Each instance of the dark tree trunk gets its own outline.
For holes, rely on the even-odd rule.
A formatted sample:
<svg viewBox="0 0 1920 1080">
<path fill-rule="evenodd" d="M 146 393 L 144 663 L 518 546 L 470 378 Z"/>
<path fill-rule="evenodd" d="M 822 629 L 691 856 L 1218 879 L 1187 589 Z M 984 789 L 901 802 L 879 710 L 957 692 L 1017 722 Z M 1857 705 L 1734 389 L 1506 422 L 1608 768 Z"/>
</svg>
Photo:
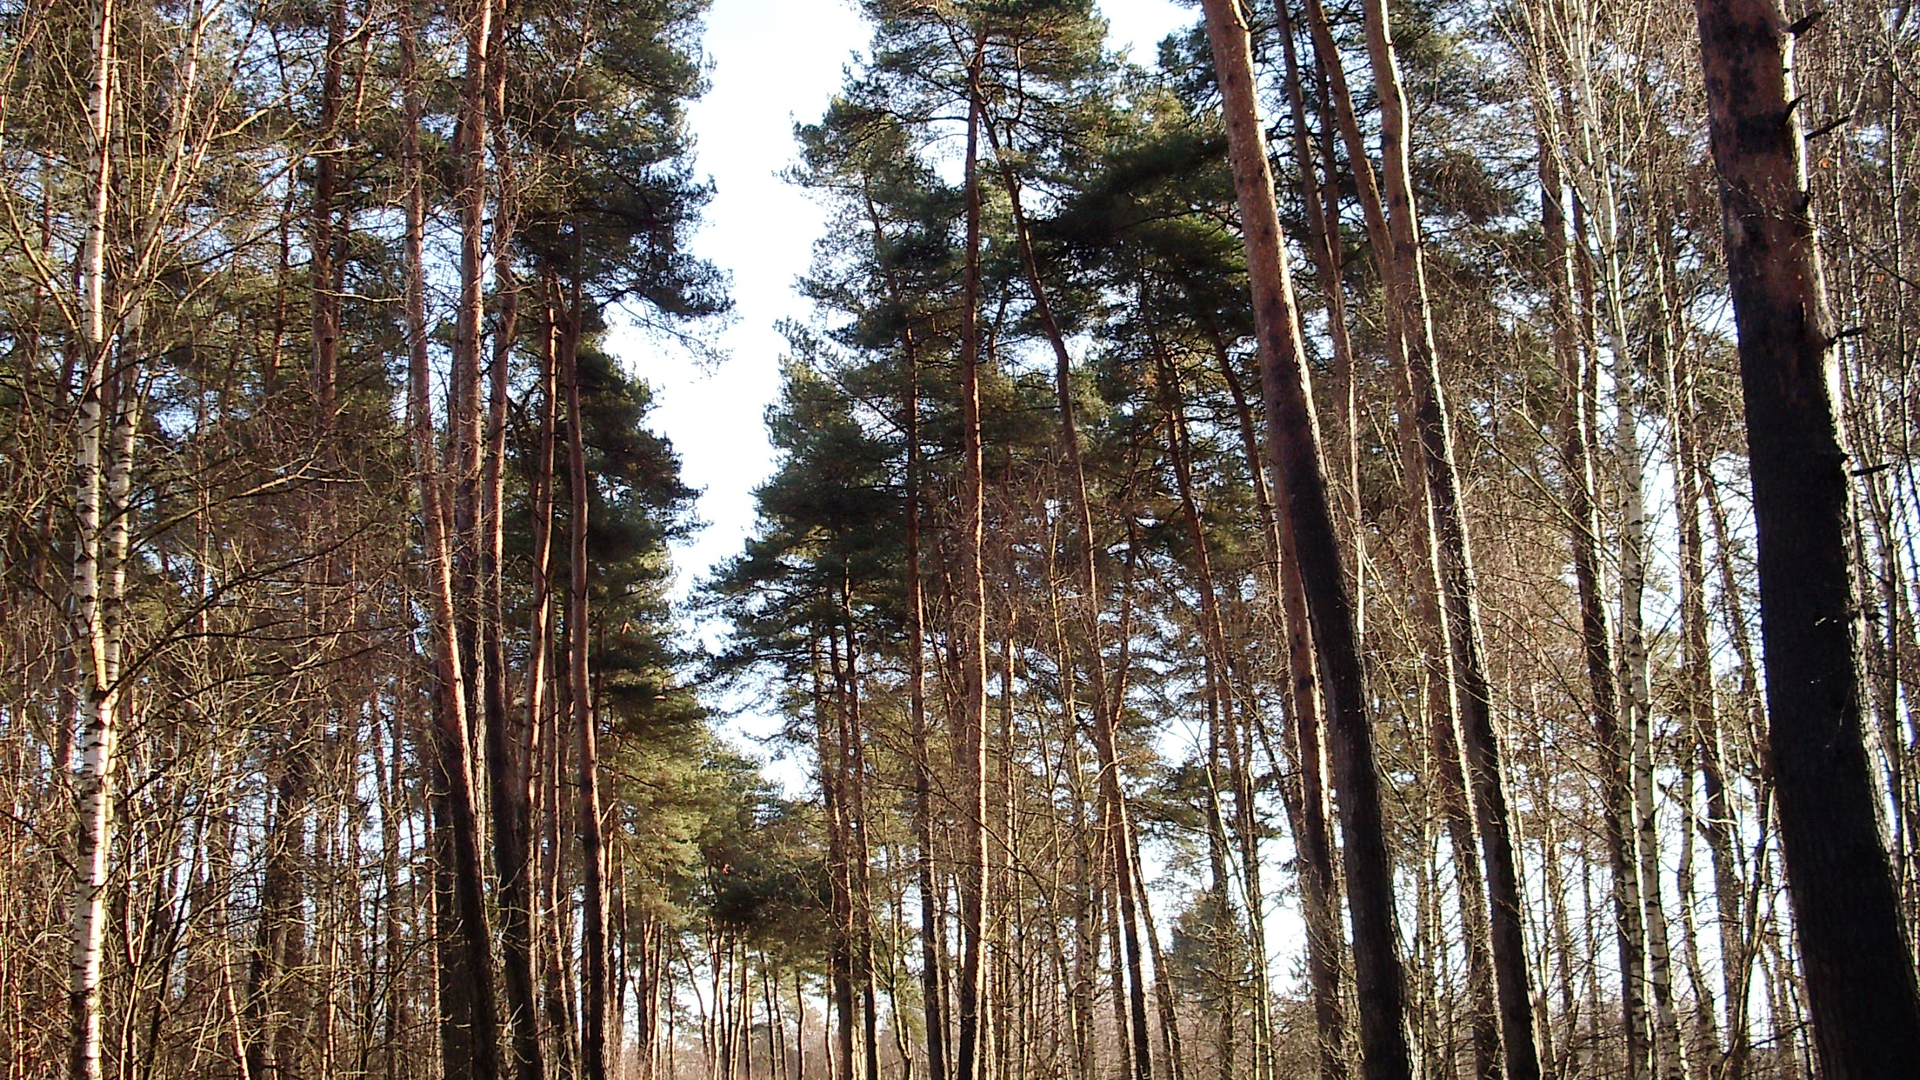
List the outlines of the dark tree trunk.
<svg viewBox="0 0 1920 1080">
<path fill-rule="evenodd" d="M 1738 336 L 1752 478 L 1771 754 L 1786 870 L 1819 1056 L 1828 1080 L 1910 1075 L 1920 1056 L 1920 989 L 1899 916 L 1898 896 L 1878 829 L 1862 729 L 1857 610 L 1848 558 L 1849 516 L 1847 457 L 1837 419 L 1834 337 L 1814 233 L 1792 63 L 1793 30 L 1779 0 L 1697 0 L 1713 156 L 1720 175 L 1725 246 Z"/>
</svg>

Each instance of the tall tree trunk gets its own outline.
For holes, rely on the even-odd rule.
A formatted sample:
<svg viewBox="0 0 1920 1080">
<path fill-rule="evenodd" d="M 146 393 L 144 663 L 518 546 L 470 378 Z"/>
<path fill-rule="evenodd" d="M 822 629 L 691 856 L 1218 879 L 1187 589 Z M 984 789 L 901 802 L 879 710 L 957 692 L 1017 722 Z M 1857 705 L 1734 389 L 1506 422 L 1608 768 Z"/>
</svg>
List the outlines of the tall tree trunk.
<svg viewBox="0 0 1920 1080">
<path fill-rule="evenodd" d="M 502 959 L 515 1074 L 521 1080 L 543 1080 L 546 1070 L 540 1039 L 536 977 L 535 836 L 533 812 L 538 736 L 548 701 L 549 628 L 552 612 L 551 578 L 558 409 L 557 377 L 558 339 L 553 304 L 544 302 L 538 378 L 542 404 L 531 486 L 533 540 L 532 544 L 524 712 L 512 718 L 504 686 L 507 672 L 500 637 L 504 632 L 504 606 L 501 601 L 504 438 L 503 409 L 497 408 L 489 441 L 490 559 L 488 608 L 492 631 L 487 640 L 489 676 L 488 731 L 489 772 L 493 783 L 495 857 L 502 917 Z M 493 392 L 496 404 L 503 407 L 507 355 L 512 336 L 506 328 L 517 312 L 517 303 L 504 301 L 501 336 L 494 359 Z M 501 275 L 510 278 L 501 252 Z M 512 297 L 510 279 L 502 283 Z"/>
<path fill-rule="evenodd" d="M 497 0 L 467 0 L 454 6 L 465 41 L 465 59 L 452 144 L 460 239 L 458 261 L 459 282 L 449 372 L 447 464 L 453 487 L 453 550 L 456 578 L 456 608 L 468 701 L 486 714 L 484 683 L 488 678 L 482 657 L 484 516 L 481 490 L 484 424 L 480 398 L 485 310 L 485 230 L 488 214 L 487 147 L 489 70 L 495 64 L 490 56 Z"/>
<path fill-rule="evenodd" d="M 1152 342 L 1168 424 L 1168 443 L 1182 515 L 1193 550 L 1193 575 L 1201 604 L 1202 628 L 1212 705 L 1213 738 L 1225 748 L 1227 780 L 1234 804 L 1232 833 L 1236 844 L 1247 922 L 1247 944 L 1253 961 L 1247 976 L 1252 982 L 1254 1035 L 1251 1063 L 1254 1080 L 1264 1080 L 1272 1067 L 1272 1006 L 1267 970 L 1267 947 L 1254 790 L 1248 752 L 1241 735 L 1252 727 L 1238 723 L 1240 709 L 1229 674 L 1229 648 L 1214 582 L 1210 550 L 1194 492 L 1190 440 L 1184 413 L 1184 399 L 1174 367 L 1155 337 Z M 1212 786 L 1215 791 L 1211 814 L 1218 815 L 1217 778 Z"/>
<path fill-rule="evenodd" d="M 878 1023 L 874 957 L 870 833 L 865 803 L 866 769 L 860 695 L 860 655 L 852 601 L 852 580 L 843 567 L 840 603 L 841 629 L 845 637 L 844 668 L 835 660 L 838 678 L 841 769 L 844 810 L 848 826 L 846 842 L 850 968 L 852 987 L 859 995 L 860 1058 L 864 1080 L 878 1080 Z"/>
<path fill-rule="evenodd" d="M 546 636 L 552 641 L 556 667 L 566 666 L 565 676 L 552 679 L 549 689 L 555 700 L 540 719 L 538 794 L 542 801 L 539 817 L 542 848 L 539 854 L 539 901 L 542 917 L 535 925 L 542 932 L 537 956 L 541 969 L 545 1043 L 556 1077 L 575 1076 L 579 1061 L 578 1014 L 569 971 L 573 958 L 572 887 L 566 876 L 568 844 L 563 796 L 571 738 L 571 641 L 558 631 L 562 625 L 550 620 Z M 556 340 L 556 373 L 573 347 L 567 342 L 571 332 L 562 318 Z M 551 281 L 556 310 L 560 309 L 558 286 Z"/>
<path fill-rule="evenodd" d="M 585 1080 L 607 1080 L 607 1044 L 609 992 L 606 857 L 599 790 L 597 734 L 589 678 L 589 647 L 590 643 L 588 538 L 590 515 L 578 357 L 583 301 L 577 281 L 567 308 L 568 329 L 563 341 L 562 368 L 568 415 L 570 511 L 570 593 L 567 620 L 569 655 L 569 702 L 578 745 L 578 817 L 582 854 L 582 911 L 581 1068 Z"/>
<path fill-rule="evenodd" d="M 826 637 L 827 656 L 824 667 L 819 655 L 820 641 L 817 632 L 811 645 L 816 751 L 827 840 L 827 860 L 829 921 L 827 967 L 829 1002 L 833 1013 L 833 1052 L 828 1056 L 832 1076 L 838 1080 L 855 1080 L 857 1053 L 855 1035 L 855 998 L 852 965 L 853 925 L 849 845 L 847 759 L 842 672 L 837 630 L 830 625 Z M 825 668 L 832 670 L 834 693 L 829 695 Z"/>
<path fill-rule="evenodd" d="M 1382 818 L 1379 775 L 1365 703 L 1364 680 L 1351 600 L 1333 526 L 1297 312 L 1281 245 L 1273 185 L 1255 98 L 1248 27 L 1229 0 L 1204 0 L 1207 32 L 1219 79 L 1249 271 L 1267 411 L 1268 454 L 1306 589 L 1309 616 L 1335 748 L 1335 769 L 1346 844 L 1346 875 L 1352 913 L 1364 1072 L 1372 1080 L 1401 1080 L 1414 1074 L 1406 1023 L 1405 980 L 1398 953 L 1390 862 Z"/>
<path fill-rule="evenodd" d="M 1903 1075 L 1920 1056 L 1920 988 L 1900 920 L 1898 895 L 1880 838 L 1862 732 L 1856 607 L 1847 549 L 1849 527 L 1847 457 L 1833 399 L 1834 338 L 1814 233 L 1792 63 L 1793 28 L 1779 0 L 1697 0 L 1713 154 L 1720 175 L 1725 245 L 1738 335 L 1756 523 L 1770 743 L 1788 882 L 1822 1070 L 1830 1080 Z"/>
<path fill-rule="evenodd" d="M 1682 714 L 1687 720 L 1705 803 L 1697 824 L 1709 851 L 1713 877 L 1727 1033 L 1723 1060 L 1712 1074 L 1725 1080 L 1743 1080 L 1749 1043 L 1737 1001 L 1745 999 L 1742 891 L 1734 859 L 1732 836 L 1738 831 L 1727 795 L 1720 724 L 1709 637 L 1704 539 L 1701 523 L 1702 454 L 1699 445 L 1691 351 L 1681 346 L 1671 350 L 1669 410 L 1673 432 L 1676 510 L 1679 540 L 1683 670 L 1682 675 Z M 1712 1014 L 1710 997 L 1700 1004 Z"/>
<path fill-rule="evenodd" d="M 1286 638 L 1288 655 L 1288 727 L 1282 741 L 1290 745 L 1299 785 L 1282 790 L 1295 829 L 1310 986 L 1314 1001 L 1316 1038 L 1322 1080 L 1346 1080 L 1346 1024 L 1340 982 L 1346 951 L 1340 916 L 1341 902 L 1329 827 L 1325 756 L 1322 750 L 1325 713 L 1317 682 L 1304 587 L 1290 532 L 1282 529 L 1271 499 L 1250 404 L 1224 344 L 1216 333 L 1213 341 L 1215 362 L 1230 392 L 1263 533 L 1264 555 L 1271 569 L 1275 616 Z M 1250 726 L 1263 742 L 1270 742 L 1261 713 L 1249 709 Z M 1275 771 L 1282 771 L 1281 757 L 1267 747 Z"/>
<path fill-rule="evenodd" d="M 1641 414 L 1639 379 L 1627 329 L 1625 278 L 1617 252 L 1617 218 L 1610 182 L 1604 185 L 1601 266 L 1604 272 L 1613 358 L 1619 488 L 1621 493 L 1620 567 L 1621 611 L 1619 673 L 1627 729 L 1625 734 L 1634 862 L 1645 942 L 1646 984 L 1653 1001 L 1652 1043 L 1657 1074 L 1664 1080 L 1679 1080 L 1682 1071 L 1679 1027 L 1672 994 L 1670 947 L 1660 886 L 1659 849 L 1652 752 L 1653 709 L 1643 603 L 1647 580 L 1647 532 L 1643 458 L 1639 433 Z"/>
<path fill-rule="evenodd" d="M 1154 986 L 1154 1002 L 1159 1032 L 1167 1066 L 1166 1073 L 1167 1080 L 1188 1080 L 1183 1037 L 1179 1025 L 1177 1006 L 1178 989 L 1170 978 L 1156 978 Z M 1147 954 L 1155 966 L 1155 972 L 1168 971 L 1168 960 L 1163 948 L 1153 916 L 1137 848 L 1134 852 L 1133 880 L 1139 888 L 1138 902 L 1143 934 L 1147 947 Z"/>
<path fill-rule="evenodd" d="M 79 755 L 75 783 L 78 806 L 74 888 L 71 912 L 69 1075 L 73 1080 L 98 1080 L 101 1075 L 101 986 L 107 862 L 111 839 L 118 689 L 108 656 L 114 628 L 107 622 L 108 604 L 101 594 L 103 451 L 108 429 L 105 403 L 108 393 L 110 343 L 106 307 L 106 245 L 111 153 L 111 122 L 115 61 L 114 0 L 96 0 L 93 17 L 93 80 L 88 103 L 91 204 L 81 253 L 80 400 L 74 447 L 75 523 L 71 586 L 76 662 L 71 666 L 79 683 L 72 697 L 81 705 Z"/>
<path fill-rule="evenodd" d="M 1074 950 L 1068 995 L 1073 1058 L 1071 1074 L 1075 1080 L 1093 1080 L 1098 1068 L 1094 1034 L 1095 990 L 1100 951 L 1100 902 L 1096 868 L 1097 838 L 1088 824 L 1086 778 L 1076 713 L 1064 709 L 1060 770 L 1065 780 L 1068 809 L 1067 828 L 1073 844 L 1071 911 L 1074 936 Z M 1059 586 L 1060 579 L 1053 566 L 1058 546 L 1049 542 L 1046 580 L 1050 634 L 1053 644 L 1053 660 L 1058 668 L 1066 670 L 1069 656 Z"/>
<path fill-rule="evenodd" d="M 1600 782 L 1616 935 L 1627 1075 L 1635 1079 L 1651 1075 L 1651 1034 L 1646 1012 L 1644 950 L 1638 880 L 1627 826 L 1632 807 L 1628 775 L 1629 755 L 1619 723 L 1619 690 L 1611 629 L 1600 582 L 1599 544 L 1601 534 L 1595 499 L 1594 452 L 1597 411 L 1592 278 L 1585 259 L 1577 259 L 1566 239 L 1569 220 L 1574 238 L 1586 235 L 1580 202 L 1566 215 L 1558 159 L 1543 154 L 1542 162 L 1554 166 L 1550 176 L 1543 175 L 1543 211 L 1555 295 L 1566 296 L 1565 309 L 1555 316 L 1555 348 L 1559 353 L 1566 389 L 1561 420 L 1571 540 L 1581 617 L 1581 634 L 1600 761 Z M 1573 310 L 1576 290 L 1579 296 L 1579 315 Z"/>
<path fill-rule="evenodd" d="M 1318 275 L 1328 321 L 1327 333 L 1333 354 L 1337 398 L 1341 406 L 1340 435 L 1346 473 L 1342 492 L 1348 514 L 1355 525 L 1352 532 L 1356 635 L 1365 642 L 1366 555 L 1363 531 L 1356 526 L 1361 512 L 1360 487 L 1358 370 L 1354 362 L 1346 301 L 1340 215 L 1340 188 L 1334 152 L 1332 113 L 1323 65 L 1315 64 L 1320 125 L 1318 158 L 1327 173 L 1323 184 L 1315 174 L 1316 154 L 1307 116 L 1304 78 L 1290 2 L 1276 4 L 1277 29 L 1282 45 L 1289 108 L 1293 122 L 1294 160 L 1308 232 L 1308 247 Z"/>
<path fill-rule="evenodd" d="M 1382 175 L 1391 260 L 1383 274 L 1401 317 L 1416 425 L 1422 450 L 1454 682 L 1456 723 L 1485 870 L 1494 976 L 1508 1080 L 1539 1080 L 1541 1071 L 1532 1013 L 1532 989 L 1524 942 L 1524 917 L 1498 738 L 1493 725 L 1491 685 L 1487 677 L 1467 524 L 1429 314 L 1420 234 L 1409 169 L 1409 131 L 1385 0 L 1362 0 L 1366 37 L 1382 119 Z"/>
<path fill-rule="evenodd" d="M 965 249 L 960 318 L 959 390 L 962 432 L 961 519 L 958 548 L 961 584 L 958 611 L 962 706 L 956 729 L 960 773 L 967 790 L 961 814 L 963 839 L 959 871 L 961 958 L 955 1080 L 986 1080 L 989 1073 L 982 1037 L 985 985 L 982 952 L 986 934 L 984 895 L 986 864 L 987 765 L 985 731 L 986 624 L 984 568 L 981 551 L 984 532 L 984 498 L 978 370 L 981 355 L 978 321 L 981 231 L 981 193 L 978 173 L 979 139 L 984 107 L 980 82 L 984 58 L 984 39 L 975 39 L 968 65 L 968 116 L 964 165 Z"/>
<path fill-rule="evenodd" d="M 1465 720 L 1465 675 L 1458 659 L 1461 649 L 1440 541 L 1443 531 L 1421 393 L 1420 365 L 1432 352 L 1421 279 L 1408 274 L 1394 229 L 1411 214 L 1410 195 L 1381 191 L 1366 152 L 1352 98 L 1323 4 L 1308 0 L 1308 24 L 1329 99 L 1344 138 L 1376 263 L 1388 290 L 1386 320 L 1400 378 L 1403 475 L 1417 561 L 1413 607 L 1425 661 L 1424 714 L 1436 776 L 1432 779 L 1454 852 L 1455 878 L 1466 948 L 1470 1040 L 1478 1080 L 1492 1080 L 1501 1070 L 1501 1041 L 1488 908 L 1472 809 L 1457 730 Z M 1313 245 L 1325 275 L 1335 264 L 1330 245 Z M 1399 110 L 1398 98 L 1382 93 L 1383 110 Z M 1450 449 L 1443 411 L 1439 415 L 1442 445 Z M 1399 175 L 1389 161 L 1387 183 Z M 1389 153 L 1403 144 L 1384 140 Z M 1420 295 L 1410 298 L 1411 284 L 1420 285 Z M 1418 257 L 1418 233 L 1409 250 Z M 1398 95 L 1397 72 L 1391 89 Z M 1326 166 L 1334 168 L 1329 148 Z"/>
<path fill-rule="evenodd" d="M 1387 293 L 1385 317 L 1400 379 L 1402 460 L 1418 563 L 1413 603 L 1426 661 L 1425 708 L 1435 788 L 1455 856 L 1456 886 L 1466 942 L 1468 1005 L 1476 1077 L 1487 1080 L 1500 1072 L 1503 1016 L 1497 997 L 1492 920 L 1481 863 L 1487 841 L 1474 816 L 1486 799 L 1476 786 L 1470 796 L 1464 756 L 1477 702 L 1486 702 L 1484 673 L 1479 675 L 1478 627 L 1463 523 L 1442 517 L 1459 506 L 1446 415 L 1441 401 L 1410 189 L 1405 186 L 1405 130 L 1391 43 L 1381 34 L 1379 47 L 1368 37 L 1378 82 L 1383 55 L 1389 79 L 1381 91 L 1387 190 L 1383 193 L 1374 176 L 1329 20 L 1319 0 L 1307 0 L 1308 25 L 1337 124 L 1346 143 L 1370 243 Z M 1330 148 L 1324 153 L 1330 170 L 1333 166 Z M 1370 36 L 1375 13 L 1368 11 Z"/>
<path fill-rule="evenodd" d="M 504 53 L 510 0 L 498 0 L 500 10 L 491 20 L 484 111 L 490 119 L 499 193 L 493 217 L 491 243 L 498 312 L 489 375 L 489 398 L 484 465 L 482 575 L 484 594 L 481 621 L 486 743 L 494 820 L 494 844 L 502 922 L 502 955 L 506 1000 L 510 1014 L 512 1066 L 519 1080 L 544 1080 L 545 1064 L 541 1050 L 534 974 L 533 835 L 532 815 L 534 742 L 542 694 L 546 675 L 545 621 L 549 613 L 555 397 L 551 331 L 542 342 L 543 415 L 534 488 L 533 614 L 529 637 L 528 710 L 517 715 L 513 712 L 505 651 L 504 563 L 506 439 L 510 365 L 518 334 L 520 293 L 512 258 L 517 182 L 505 119 L 507 58 Z"/>
<path fill-rule="evenodd" d="M 1613 660 L 1605 606 L 1599 595 L 1599 520 L 1594 509 L 1594 472 L 1590 418 L 1590 388 L 1574 322 L 1574 269 L 1567 234 L 1567 190 L 1558 151 L 1549 134 L 1559 127 L 1557 105 L 1550 90 L 1534 99 L 1534 116 L 1540 132 L 1540 230 L 1546 241 L 1546 281 L 1553 362 L 1561 374 L 1561 411 L 1559 415 L 1561 470 L 1574 569 L 1574 597 L 1580 611 L 1580 637 L 1594 716 L 1613 712 Z M 1567 899 L 1561 894 L 1559 856 L 1549 816 L 1546 871 L 1561 966 L 1561 1006 L 1570 1027 L 1575 1018 L 1569 937 L 1565 926 Z M 1578 1034 L 1569 1028 L 1567 1046 L 1578 1045 Z M 1612 799 L 1603 799 L 1603 813 L 1611 818 Z M 1582 916 L 1590 913 L 1582 895 Z M 1598 955 L 1587 949 L 1595 964 Z"/>
<path fill-rule="evenodd" d="M 892 262 L 882 262 L 889 297 L 901 322 L 900 342 L 906 370 L 907 396 L 903 409 L 906 447 L 904 530 L 907 616 L 908 698 L 914 792 L 912 822 L 917 849 L 916 868 L 921 924 L 921 988 L 929 1080 L 946 1080 L 945 1014 L 941 1006 L 939 957 L 934 937 L 940 932 L 935 895 L 933 801 L 926 700 L 924 643 L 926 618 L 921 552 L 921 476 L 919 343 L 910 317 L 905 293 Z M 864 200 L 877 253 L 882 251 L 887 240 L 876 205 L 869 194 Z"/>
<path fill-rule="evenodd" d="M 454 574 L 444 487 L 434 451 L 434 427 L 428 395 L 430 379 L 424 260 L 425 192 L 417 136 L 422 111 L 415 69 L 415 29 L 410 10 L 401 17 L 400 48 L 405 117 L 402 148 L 407 204 L 405 243 L 408 273 L 406 309 L 409 343 L 409 417 L 431 582 L 429 609 L 434 651 L 433 795 L 444 829 L 445 874 L 452 879 L 446 925 L 455 930 L 455 940 L 445 943 L 442 964 L 451 967 L 442 984 L 452 991 L 452 1000 L 442 1002 L 451 1025 L 444 1025 L 443 1064 L 449 1073 L 491 1080 L 498 1076 L 498 1023 L 494 1004 L 492 951 L 483 892 L 484 873 L 470 750 L 468 701 L 455 612 Z"/>
<path fill-rule="evenodd" d="M 411 1022 L 411 1004 L 405 987 L 406 951 L 400 875 L 401 820 L 409 817 L 404 765 L 408 758 L 403 723 L 398 710 L 391 710 L 388 725 L 388 755 L 381 801 L 382 881 L 386 894 L 384 928 L 384 955 L 379 975 L 382 988 L 382 1055 L 385 1080 L 398 1080 L 400 1045 L 399 1033 Z M 249 1080 L 249 1073 L 239 1080 Z"/>
</svg>

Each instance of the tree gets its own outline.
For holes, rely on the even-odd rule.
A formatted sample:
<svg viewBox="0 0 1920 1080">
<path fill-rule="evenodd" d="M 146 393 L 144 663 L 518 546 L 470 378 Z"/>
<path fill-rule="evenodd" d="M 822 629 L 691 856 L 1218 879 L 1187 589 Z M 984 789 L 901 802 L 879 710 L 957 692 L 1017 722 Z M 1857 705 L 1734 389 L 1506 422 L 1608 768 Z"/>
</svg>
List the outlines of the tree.
<svg viewBox="0 0 1920 1080">
<path fill-rule="evenodd" d="M 1810 207 L 1803 133 L 1793 76 L 1793 41 L 1819 18 L 1795 25 L 1773 1 L 1697 3 L 1714 160 L 1720 175 L 1727 261 L 1736 319 L 1754 492 L 1771 757 L 1780 805 L 1782 842 L 1822 1068 L 1833 1077 L 1894 1076 L 1920 1052 L 1920 991 L 1880 836 L 1862 730 L 1857 608 L 1849 551 L 1848 458 L 1832 392 L 1835 339 Z"/>
<path fill-rule="evenodd" d="M 1379 1080 L 1413 1075 L 1406 1029 L 1405 980 L 1397 952 L 1391 869 L 1381 818 L 1379 783 L 1369 722 L 1363 704 L 1363 675 L 1351 608 L 1329 506 L 1311 390 L 1303 358 L 1299 324 L 1273 202 L 1273 186 L 1253 91 L 1249 32 L 1236 7 L 1212 1 L 1205 8 L 1208 35 L 1220 84 L 1259 338 L 1267 422 L 1268 466 L 1279 479 L 1280 504 L 1307 586 L 1308 614 L 1326 697 L 1346 853 L 1347 888 L 1354 919 L 1354 949 L 1361 1018 L 1361 1043 L 1365 1076 Z"/>
</svg>

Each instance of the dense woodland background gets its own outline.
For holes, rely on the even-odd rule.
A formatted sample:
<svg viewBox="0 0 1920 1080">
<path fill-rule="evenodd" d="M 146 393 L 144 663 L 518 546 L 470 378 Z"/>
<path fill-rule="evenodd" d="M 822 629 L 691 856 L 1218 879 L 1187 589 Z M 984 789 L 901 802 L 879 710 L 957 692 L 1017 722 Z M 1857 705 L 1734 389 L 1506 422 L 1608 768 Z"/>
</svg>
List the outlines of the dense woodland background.
<svg viewBox="0 0 1920 1080">
<path fill-rule="evenodd" d="M 1794 78 L 1768 123 L 1804 152 L 1810 203 L 1785 189 L 1781 222 L 1810 207 L 1832 311 L 1786 307 L 1816 332 L 1847 445 L 1845 503 L 1821 517 L 1852 563 L 1856 712 L 1818 747 L 1859 745 L 1879 844 L 1829 845 L 1869 884 L 1890 872 L 1894 907 L 1793 915 L 1781 836 L 1827 837 L 1767 707 L 1756 533 L 1722 201 L 1707 118 L 1764 94 L 1707 100 L 1695 7 L 1677 0 L 1314 0 L 1205 5 L 1148 69 L 1115 60 L 1091 0 L 871 0 L 872 41 L 827 115 L 797 129 L 791 176 L 831 210 L 768 423 L 780 455 L 741 553 L 675 611 L 668 544 L 695 525 L 673 448 L 648 430 L 647 355 L 609 353 L 609 326 L 634 320 L 656 347 L 699 347 L 728 308 L 725 272 L 687 253 L 707 196 L 681 110 L 701 90 L 700 0 L 5 0 L 0 21 L 0 1058 L 12 1078 L 632 1077 L 665 1080 L 987 1080 L 1853 1076 L 1837 983 L 1911 1011 L 1920 893 L 1920 464 L 1917 19 L 1905 3 L 1700 2 L 1771 28 L 1709 49 L 1793 43 Z M 785 719 L 778 747 L 746 748 L 721 735 L 729 700 Z M 1824 927 L 1881 926 L 1898 947 L 1837 969 Z M 813 783 L 790 791 L 761 774 L 756 753 L 805 760 Z M 1867 1040 L 1894 1049 L 1920 1039 L 1895 1022 Z"/>
</svg>

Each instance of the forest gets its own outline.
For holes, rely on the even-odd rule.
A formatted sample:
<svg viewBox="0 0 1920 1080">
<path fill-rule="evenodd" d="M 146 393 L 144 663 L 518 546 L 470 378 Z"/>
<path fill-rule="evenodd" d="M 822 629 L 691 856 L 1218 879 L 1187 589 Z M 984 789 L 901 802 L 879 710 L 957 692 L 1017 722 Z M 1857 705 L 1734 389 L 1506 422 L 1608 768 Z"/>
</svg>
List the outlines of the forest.
<svg viewBox="0 0 1920 1080">
<path fill-rule="evenodd" d="M 1920 1070 L 1920 239 L 1919 16 L 1889 0 L 1198 0 L 1152 58 L 1120 53 L 1095 0 L 861 0 L 866 27 L 830 106 L 795 125 L 786 174 L 828 217 L 785 337 L 756 527 L 686 589 L 673 553 L 702 523 L 649 387 L 649 349 L 708 353 L 733 310 L 729 273 L 691 245 L 714 197 L 687 110 L 708 85 L 702 0 L 0 0 L 0 1080 L 1423 1080 L 1897 1078 Z M 776 721 L 770 741 L 741 735 L 747 712 Z"/>
</svg>

